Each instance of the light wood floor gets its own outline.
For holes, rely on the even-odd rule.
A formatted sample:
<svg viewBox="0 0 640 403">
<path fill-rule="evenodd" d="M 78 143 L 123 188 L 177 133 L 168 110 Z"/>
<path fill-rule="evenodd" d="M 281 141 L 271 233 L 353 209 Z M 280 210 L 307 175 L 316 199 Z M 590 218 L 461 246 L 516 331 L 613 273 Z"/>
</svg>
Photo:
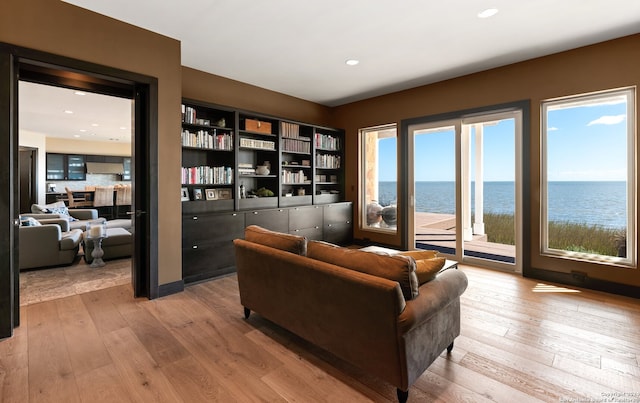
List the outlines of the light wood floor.
<svg viewBox="0 0 640 403">
<path fill-rule="evenodd" d="M 0 402 L 283 402 L 395 402 L 395 388 L 363 373 L 255 315 L 244 321 L 238 295 L 235 275 L 188 287 L 184 292 L 155 300 L 133 299 L 129 284 L 21 307 L 23 323 L 12 338 L 0 341 Z M 462 332 L 451 355 L 442 354 L 410 390 L 409 402 L 605 402 L 640 402 L 640 301 L 591 291 L 575 292 L 504 273 L 462 266 L 469 279 L 469 287 L 462 299 Z"/>
</svg>

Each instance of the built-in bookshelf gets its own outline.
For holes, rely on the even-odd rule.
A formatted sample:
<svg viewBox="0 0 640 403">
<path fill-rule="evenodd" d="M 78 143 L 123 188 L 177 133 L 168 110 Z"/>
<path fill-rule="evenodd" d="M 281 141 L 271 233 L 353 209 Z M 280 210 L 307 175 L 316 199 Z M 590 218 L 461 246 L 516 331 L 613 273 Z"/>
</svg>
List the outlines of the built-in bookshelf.
<svg viewBox="0 0 640 403">
<path fill-rule="evenodd" d="M 351 203 L 344 202 L 343 131 L 190 100 L 183 100 L 181 137 L 182 155 L 182 243 L 183 277 L 185 282 L 194 282 L 231 272 L 234 268 L 233 239 L 242 237 L 246 226 L 255 224 L 277 231 L 303 234 L 311 239 L 322 239 L 333 242 L 345 242 L 351 238 Z"/>
</svg>

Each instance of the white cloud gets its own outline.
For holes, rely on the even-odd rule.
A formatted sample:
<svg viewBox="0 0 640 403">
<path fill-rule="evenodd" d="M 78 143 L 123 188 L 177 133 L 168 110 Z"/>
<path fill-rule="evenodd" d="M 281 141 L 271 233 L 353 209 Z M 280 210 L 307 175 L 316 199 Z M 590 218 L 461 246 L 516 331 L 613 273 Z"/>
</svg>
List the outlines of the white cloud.
<svg viewBox="0 0 640 403">
<path fill-rule="evenodd" d="M 549 131 L 555 131 L 560 130 L 556 127 L 550 127 L 546 130 Z"/>
<path fill-rule="evenodd" d="M 610 116 L 606 115 L 601 117 L 588 123 L 587 127 L 588 126 L 599 124 L 612 125 L 618 124 L 624 121 L 627 115 L 623 114 L 621 115 Z"/>
</svg>

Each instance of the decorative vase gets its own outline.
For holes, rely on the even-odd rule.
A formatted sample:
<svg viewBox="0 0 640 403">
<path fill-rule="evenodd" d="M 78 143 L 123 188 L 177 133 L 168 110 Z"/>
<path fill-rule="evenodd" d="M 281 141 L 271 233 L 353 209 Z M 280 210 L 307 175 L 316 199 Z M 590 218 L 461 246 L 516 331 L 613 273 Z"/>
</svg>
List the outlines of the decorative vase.
<svg viewBox="0 0 640 403">
<path fill-rule="evenodd" d="M 257 175 L 269 175 L 270 171 L 269 168 L 265 165 L 261 165 L 256 167 L 256 171 L 255 171 Z"/>
</svg>

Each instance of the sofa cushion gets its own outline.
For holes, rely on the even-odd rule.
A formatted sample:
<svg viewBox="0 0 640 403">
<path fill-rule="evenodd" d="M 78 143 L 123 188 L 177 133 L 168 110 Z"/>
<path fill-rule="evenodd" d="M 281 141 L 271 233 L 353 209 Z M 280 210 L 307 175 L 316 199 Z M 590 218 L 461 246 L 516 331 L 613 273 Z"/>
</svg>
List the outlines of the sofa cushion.
<svg viewBox="0 0 640 403">
<path fill-rule="evenodd" d="M 418 297 L 418 281 L 414 259 L 400 255 L 392 255 L 382 252 L 369 252 L 345 248 L 325 242 L 319 241 L 309 241 L 307 245 L 307 256 L 311 258 L 347 268 L 353 270 L 398 282 L 402 290 L 405 300 L 410 300 Z"/>
<path fill-rule="evenodd" d="M 245 240 L 278 249 L 304 256 L 307 254 L 307 241 L 305 237 L 272 231 L 256 225 L 252 225 L 245 228 Z"/>
<path fill-rule="evenodd" d="M 446 259 L 443 257 L 433 257 L 435 258 L 424 259 L 420 259 L 416 260 L 416 272 L 418 279 L 419 285 L 423 284 L 434 279 L 439 272 L 444 266 Z"/>
</svg>

